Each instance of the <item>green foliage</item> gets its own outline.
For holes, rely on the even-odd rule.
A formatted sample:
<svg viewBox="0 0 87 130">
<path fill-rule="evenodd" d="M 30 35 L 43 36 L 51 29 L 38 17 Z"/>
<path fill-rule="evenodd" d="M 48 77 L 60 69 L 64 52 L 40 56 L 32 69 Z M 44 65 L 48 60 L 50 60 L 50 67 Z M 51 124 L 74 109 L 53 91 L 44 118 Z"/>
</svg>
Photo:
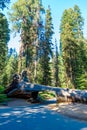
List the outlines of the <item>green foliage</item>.
<svg viewBox="0 0 87 130">
<path fill-rule="evenodd" d="M 0 13 L 0 85 L 2 81 L 3 82 L 2 78 L 3 76 L 3 72 L 6 64 L 7 54 L 7 43 L 9 40 L 9 31 L 10 33 L 8 26 L 8 22 L 4 14 Z M 6 75 L 5 78 L 6 80 Z"/>
<path fill-rule="evenodd" d="M 59 73 L 58 76 L 59 74 L 60 87 L 64 88 L 67 87 L 66 84 L 67 83 L 66 72 L 65 67 L 62 56 L 60 54 L 58 57 L 59 65 L 58 63 Z"/>
<path fill-rule="evenodd" d="M 50 65 L 49 58 L 46 54 L 45 56 L 46 53 L 45 53 L 42 58 L 43 59 L 40 59 L 41 64 L 41 68 L 42 72 L 41 70 L 42 74 L 42 77 L 41 84 L 46 85 L 51 85 L 51 70 Z"/>
<path fill-rule="evenodd" d="M 3 71 L 1 82 L 1 85 L 2 83 L 5 87 L 6 86 L 11 83 L 13 75 L 16 73 L 17 73 L 17 69 L 18 63 L 17 64 L 18 60 L 17 62 L 17 57 L 14 57 L 12 54 L 11 56 L 7 61 L 7 63 Z"/>
<path fill-rule="evenodd" d="M 87 73 L 80 75 L 76 78 L 77 89 L 86 90 L 87 90 Z"/>
<path fill-rule="evenodd" d="M 51 10 L 49 6 L 48 9 L 46 11 L 46 16 L 45 29 L 45 37 L 46 45 L 46 49 L 48 49 L 48 54 L 52 56 L 53 51 L 52 50 L 53 45 L 52 47 L 53 44 L 52 41 L 52 37 L 54 33 L 53 30 L 53 26 L 52 21 Z"/>
<path fill-rule="evenodd" d="M 6 101 L 7 99 L 6 95 L 4 93 L 4 87 L 2 86 L 0 86 L 0 103 Z"/>
<path fill-rule="evenodd" d="M 4 87 L 2 86 L 0 86 L 0 94 L 4 93 Z"/>
<path fill-rule="evenodd" d="M 55 50 L 54 63 L 54 72 L 55 86 L 57 87 L 61 87 L 60 83 L 59 74 L 59 58 L 58 47 L 56 39 L 55 41 Z"/>
<path fill-rule="evenodd" d="M 45 100 L 55 98 L 55 94 L 53 92 L 43 91 L 45 92 L 40 92 L 39 95 L 42 100 Z"/>
<path fill-rule="evenodd" d="M 5 67 L 6 62 L 7 50 L 7 43 L 9 40 L 9 35 L 8 22 L 4 14 L 0 13 L 0 76 L 2 72 L 4 67 Z"/>
<path fill-rule="evenodd" d="M 86 53 L 86 51 L 83 51 L 86 46 L 85 44 L 85 40 L 83 36 L 83 19 L 81 15 L 81 13 L 79 8 L 76 4 L 73 9 L 71 8 L 67 10 L 64 11 L 63 16 L 61 20 L 61 24 L 60 28 L 61 32 L 61 38 L 62 50 L 62 54 L 65 67 L 66 75 L 66 86 L 70 88 L 72 87 L 77 88 L 78 85 L 77 86 L 77 77 L 81 75 L 87 71 L 83 58 L 84 56 L 86 61 L 87 58 Z M 79 85 L 80 82 L 78 82 Z M 79 78 L 80 80 L 80 77 Z"/>
<path fill-rule="evenodd" d="M 52 42 L 53 28 L 52 19 L 51 15 L 51 11 L 49 7 L 46 12 L 46 16 L 45 29 L 45 39 L 42 44 L 42 48 L 41 52 L 42 50 L 42 55 L 40 60 L 42 71 L 43 77 L 42 75 L 42 80 L 41 84 L 47 85 L 51 85 L 51 79 L 52 81 L 51 74 L 51 64 L 50 66 L 51 62 L 50 60 L 52 56 L 52 44 L 53 46 Z"/>
</svg>

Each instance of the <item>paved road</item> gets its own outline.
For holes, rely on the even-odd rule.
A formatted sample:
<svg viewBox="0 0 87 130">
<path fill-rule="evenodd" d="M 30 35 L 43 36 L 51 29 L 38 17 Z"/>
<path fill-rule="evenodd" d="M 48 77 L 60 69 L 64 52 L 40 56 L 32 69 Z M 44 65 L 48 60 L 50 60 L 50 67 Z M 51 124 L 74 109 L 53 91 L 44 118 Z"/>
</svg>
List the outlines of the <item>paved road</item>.
<svg viewBox="0 0 87 130">
<path fill-rule="evenodd" d="M 41 105 L 37 104 L 35 105 L 24 106 L 16 107 L 18 106 L 14 107 L 0 107 L 0 130 L 87 130 L 87 122 L 84 122 L 76 120 L 63 116 L 62 115 L 55 112 L 51 110 L 48 110 L 46 106 L 47 105 Z"/>
</svg>

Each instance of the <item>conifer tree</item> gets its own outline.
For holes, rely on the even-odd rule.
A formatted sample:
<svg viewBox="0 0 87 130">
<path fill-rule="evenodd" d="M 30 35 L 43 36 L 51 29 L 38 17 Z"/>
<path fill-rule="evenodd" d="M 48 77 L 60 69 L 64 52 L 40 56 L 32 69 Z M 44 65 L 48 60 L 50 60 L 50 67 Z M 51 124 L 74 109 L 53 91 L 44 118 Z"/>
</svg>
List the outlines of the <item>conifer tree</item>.
<svg viewBox="0 0 87 130">
<path fill-rule="evenodd" d="M 58 49 L 57 40 L 55 40 L 55 58 L 54 62 L 55 72 L 54 76 L 55 78 L 55 85 L 56 87 L 60 87 L 60 83 L 59 74 L 59 54 Z"/>
<path fill-rule="evenodd" d="M 8 22 L 4 14 L 0 13 L 0 76 L 1 76 L 6 63 L 7 52 L 8 48 L 7 47 L 7 43 L 9 40 L 9 33 Z"/>
<path fill-rule="evenodd" d="M 1 81 L 4 86 L 6 86 L 10 84 L 12 80 L 13 75 L 18 72 L 17 68 L 18 70 L 18 60 L 17 56 L 14 56 L 13 54 L 9 57 L 8 58 L 6 65 L 4 69 L 4 73 L 2 75 L 2 81 Z"/>
<path fill-rule="evenodd" d="M 83 73 L 84 71 L 84 62 L 83 62 L 81 54 L 82 54 L 82 49 L 83 49 L 85 44 L 81 41 L 85 41 L 83 35 L 83 18 L 82 18 L 80 10 L 78 6 L 76 4 L 73 9 L 71 8 L 69 9 L 64 11 L 63 16 L 61 20 L 61 24 L 60 28 L 61 32 L 61 38 L 62 48 L 64 64 L 66 69 L 67 77 L 67 84 L 65 84 L 69 87 L 75 87 L 76 89 L 78 83 L 76 83 L 77 81 L 76 82 L 77 77 Z M 85 56 L 86 58 L 85 52 L 83 53 Z M 83 46 L 82 48 L 80 47 Z"/>
<path fill-rule="evenodd" d="M 41 64 L 43 76 L 42 79 L 42 84 L 47 85 L 51 85 L 51 70 L 50 66 L 51 68 L 50 64 L 50 60 L 52 56 L 52 44 L 53 46 L 52 42 L 53 28 L 52 20 L 51 11 L 50 7 L 49 6 L 46 12 L 46 16 L 45 29 L 45 40 L 43 41 L 42 48 L 42 52 L 43 56 L 41 58 Z"/>
</svg>

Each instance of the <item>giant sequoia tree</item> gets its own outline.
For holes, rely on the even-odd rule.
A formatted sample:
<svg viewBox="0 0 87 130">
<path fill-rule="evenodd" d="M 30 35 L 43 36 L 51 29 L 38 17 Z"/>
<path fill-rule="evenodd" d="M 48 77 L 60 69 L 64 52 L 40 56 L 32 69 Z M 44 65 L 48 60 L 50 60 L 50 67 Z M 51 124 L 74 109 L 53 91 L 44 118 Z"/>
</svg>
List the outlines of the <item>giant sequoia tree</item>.
<svg viewBox="0 0 87 130">
<path fill-rule="evenodd" d="M 67 10 L 64 11 L 61 21 L 60 32 L 61 30 L 61 40 L 62 46 L 63 58 L 66 70 L 67 75 L 66 79 L 67 83 L 66 83 L 68 87 L 76 87 L 74 88 L 78 87 L 78 83 L 77 79 L 79 79 L 79 75 L 80 76 L 85 73 L 86 69 L 84 65 L 85 65 L 85 64 L 82 57 L 83 57 L 82 54 L 86 59 L 86 52 L 82 50 L 84 50 L 85 46 L 86 47 L 84 43 L 85 43 L 85 40 L 83 36 L 83 29 L 82 31 L 83 23 L 83 18 L 82 18 L 80 10 L 78 6 L 76 4 L 73 9 L 71 8 Z M 81 53 L 83 52 L 83 54 Z"/>
<path fill-rule="evenodd" d="M 36 66 L 38 54 L 39 35 L 39 29 L 41 25 L 40 17 L 40 13 L 44 11 L 43 7 L 42 6 L 42 2 L 41 4 L 40 0 L 33 1 L 33 0 L 28 1 L 22 0 L 18 0 L 12 7 L 12 13 L 10 13 L 10 17 L 12 22 L 13 22 L 13 28 L 17 33 L 17 31 L 20 32 L 22 47 L 21 47 L 20 50 L 20 52 L 22 52 L 22 53 L 19 54 L 19 61 L 22 61 L 19 64 L 19 68 L 20 72 L 22 71 L 21 64 L 23 65 L 25 69 L 29 70 L 30 74 L 32 74 L 33 77 L 31 78 L 36 78 L 36 74 L 37 68 Z M 24 66 L 23 63 L 24 59 L 25 61 Z M 21 51 L 21 49 L 22 48 L 23 50 L 23 52 Z M 33 69 L 33 73 L 32 71 Z"/>
</svg>

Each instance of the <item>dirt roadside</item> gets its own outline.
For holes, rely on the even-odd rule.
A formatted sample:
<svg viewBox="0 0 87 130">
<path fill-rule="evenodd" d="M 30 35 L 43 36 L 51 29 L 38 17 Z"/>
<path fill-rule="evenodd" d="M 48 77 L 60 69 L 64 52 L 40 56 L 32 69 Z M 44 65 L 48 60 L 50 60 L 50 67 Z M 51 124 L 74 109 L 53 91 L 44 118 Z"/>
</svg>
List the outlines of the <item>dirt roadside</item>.
<svg viewBox="0 0 87 130">
<path fill-rule="evenodd" d="M 62 103 L 60 104 L 52 104 L 48 105 L 48 108 L 55 111 L 64 115 L 72 118 L 81 120 L 86 121 L 87 121 L 87 105 L 85 104 L 75 103 L 71 104 L 73 103 L 68 104 L 66 103 Z"/>
<path fill-rule="evenodd" d="M 4 107 L 2 106 L 7 107 L 14 107 L 23 106 L 27 106 L 31 103 L 27 102 L 28 101 L 24 99 L 12 98 L 10 100 L 4 103 L 2 103 L 1 102 L 0 107 Z"/>
</svg>

